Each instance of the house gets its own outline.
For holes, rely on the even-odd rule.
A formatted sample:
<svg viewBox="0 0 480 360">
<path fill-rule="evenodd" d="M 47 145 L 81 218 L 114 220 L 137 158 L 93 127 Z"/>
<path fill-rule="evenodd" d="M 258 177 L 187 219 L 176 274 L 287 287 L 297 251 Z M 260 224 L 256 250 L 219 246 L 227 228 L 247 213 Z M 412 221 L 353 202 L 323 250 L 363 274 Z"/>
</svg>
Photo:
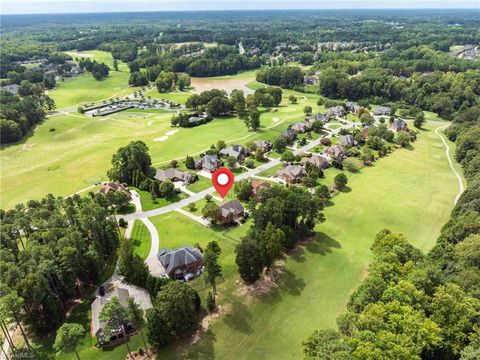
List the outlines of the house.
<svg viewBox="0 0 480 360">
<path fill-rule="evenodd" d="M 324 170 L 329 167 L 328 159 L 326 157 L 319 155 L 314 154 L 310 157 L 309 157 L 302 159 L 302 162 L 306 164 L 308 163 L 313 165 L 323 170 Z"/>
<path fill-rule="evenodd" d="M 360 106 L 352 102 L 346 102 L 345 106 L 347 110 L 351 112 L 352 113 L 356 113 L 360 110 Z"/>
<path fill-rule="evenodd" d="M 409 129 L 407 124 L 404 120 L 400 119 L 395 119 L 397 120 L 394 120 L 390 127 L 390 129 L 394 131 L 395 132 L 404 131 L 408 131 L 411 129 Z"/>
<path fill-rule="evenodd" d="M 346 113 L 345 108 L 342 106 L 334 106 L 336 107 L 332 107 L 326 110 L 325 114 L 328 118 L 337 117 L 345 117 Z"/>
<path fill-rule="evenodd" d="M 258 140 L 254 142 L 254 143 L 257 148 L 264 152 L 267 152 L 271 150 L 273 146 L 273 145 L 270 141 L 262 140 Z"/>
<path fill-rule="evenodd" d="M 162 182 L 168 179 L 172 181 L 172 182 L 181 181 L 187 184 L 190 184 L 198 180 L 198 176 L 190 174 L 191 173 L 180 171 L 174 168 L 171 168 L 167 169 L 157 169 L 156 173 L 154 177 L 156 179 Z"/>
<path fill-rule="evenodd" d="M 373 115 L 378 116 L 391 116 L 392 114 L 392 109 L 389 107 L 383 106 L 380 106 L 376 107 L 373 113 Z"/>
<path fill-rule="evenodd" d="M 96 337 L 100 346 L 103 347 L 111 347 L 124 342 L 122 326 L 112 330 L 108 337 L 106 335 L 103 330 L 106 324 L 106 323 L 100 320 L 100 314 L 104 306 L 108 304 L 113 297 L 117 297 L 121 305 L 126 307 L 128 303 L 128 299 L 131 297 L 140 308 L 145 311 L 153 307 L 151 301 L 148 291 L 139 287 L 115 280 L 110 285 L 111 289 L 107 289 L 107 292 L 103 294 L 99 294 L 91 304 L 92 323 L 91 328 L 92 335 Z M 136 330 L 130 323 L 124 324 L 127 335 L 134 333 Z"/>
<path fill-rule="evenodd" d="M 337 160 L 343 160 L 344 157 L 345 159 L 346 153 L 344 147 L 338 144 L 334 145 L 333 145 L 327 148 L 324 153 L 325 154 L 331 158 Z"/>
<path fill-rule="evenodd" d="M 312 123 L 317 120 L 322 122 L 323 123 L 327 123 L 329 120 L 329 116 L 328 118 L 325 114 L 319 113 L 317 113 L 317 114 L 306 117 L 305 120 Z"/>
<path fill-rule="evenodd" d="M 236 199 L 222 204 L 220 206 L 221 215 L 220 213 L 220 222 L 223 224 L 228 224 L 239 221 L 244 217 L 245 211 L 243 205 Z"/>
<path fill-rule="evenodd" d="M 14 95 L 17 95 L 20 87 L 20 85 L 16 84 L 11 84 L 13 85 L 9 85 L 1 86 L 0 89 L 8 92 Z"/>
<path fill-rule="evenodd" d="M 122 184 L 113 182 L 110 182 L 105 184 L 100 188 L 98 192 L 101 194 L 106 194 L 110 192 L 114 192 L 118 191 L 126 194 L 131 197 L 130 191 Z"/>
<path fill-rule="evenodd" d="M 221 162 L 216 155 L 205 155 L 204 157 L 200 159 L 195 161 L 195 165 L 197 169 L 201 169 L 209 172 L 212 173 L 216 170 L 221 166 Z"/>
<path fill-rule="evenodd" d="M 319 85 L 319 77 L 314 75 L 307 75 L 309 76 L 304 76 L 304 85 L 315 85 L 313 86 Z"/>
<path fill-rule="evenodd" d="M 291 126 L 291 129 L 296 133 L 304 133 L 310 131 L 311 131 L 312 128 L 310 124 L 303 122 L 297 122 Z"/>
<path fill-rule="evenodd" d="M 166 274 L 173 279 L 182 279 L 189 278 L 188 274 L 195 274 L 199 275 L 204 264 L 203 256 L 199 249 L 188 246 L 184 246 L 180 248 L 172 250 L 165 248 L 159 251 L 157 257 L 164 269 Z"/>
<path fill-rule="evenodd" d="M 289 165 L 284 168 L 280 170 L 276 173 L 276 176 L 280 178 L 289 183 L 298 183 L 302 180 L 306 173 L 304 167 L 299 165 Z"/>
<path fill-rule="evenodd" d="M 289 141 L 291 142 L 292 141 L 295 139 L 296 135 L 295 131 L 290 128 L 285 131 L 281 133 L 281 136 L 285 138 Z"/>
<path fill-rule="evenodd" d="M 358 143 L 354 138 L 352 135 L 348 134 L 349 135 L 341 135 L 339 140 L 338 144 L 342 146 L 347 146 L 351 147 L 359 145 L 358 144 Z"/>
<path fill-rule="evenodd" d="M 221 156 L 228 157 L 232 156 L 233 157 L 238 161 L 243 161 L 247 153 L 246 149 L 243 146 L 239 145 L 233 145 L 233 146 L 220 150 L 219 155 Z"/>
<path fill-rule="evenodd" d="M 258 198 L 258 196 L 261 190 L 270 188 L 270 183 L 266 182 L 261 182 L 255 179 L 251 182 L 252 189 L 252 193 L 255 198 Z"/>
</svg>

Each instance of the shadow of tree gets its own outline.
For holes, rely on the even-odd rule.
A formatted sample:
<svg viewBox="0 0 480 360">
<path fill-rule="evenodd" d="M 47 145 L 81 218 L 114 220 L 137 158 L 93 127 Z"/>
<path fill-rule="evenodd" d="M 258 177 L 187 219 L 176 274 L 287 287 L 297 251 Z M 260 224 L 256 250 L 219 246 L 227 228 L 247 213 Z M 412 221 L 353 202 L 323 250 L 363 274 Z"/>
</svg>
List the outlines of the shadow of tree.
<svg viewBox="0 0 480 360">
<path fill-rule="evenodd" d="M 202 333 L 200 341 L 194 345 L 188 348 L 188 352 L 183 354 L 182 358 L 187 359 L 206 360 L 215 359 L 214 346 L 215 340 L 216 342 L 216 337 L 214 333 L 209 329 Z"/>
<path fill-rule="evenodd" d="M 234 329 L 243 333 L 251 333 L 252 329 L 249 323 L 251 317 L 251 313 L 246 305 L 239 301 L 236 300 L 231 303 L 232 307 L 230 312 L 223 317 L 223 322 L 233 329 Z"/>
</svg>

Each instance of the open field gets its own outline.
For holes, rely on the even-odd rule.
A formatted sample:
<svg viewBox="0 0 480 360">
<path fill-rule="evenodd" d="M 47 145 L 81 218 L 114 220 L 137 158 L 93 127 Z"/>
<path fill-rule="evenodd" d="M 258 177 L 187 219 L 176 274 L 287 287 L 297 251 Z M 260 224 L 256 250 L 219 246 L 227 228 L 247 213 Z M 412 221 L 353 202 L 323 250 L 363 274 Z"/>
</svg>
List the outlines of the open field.
<svg viewBox="0 0 480 360">
<path fill-rule="evenodd" d="M 88 54 L 88 58 L 102 62 L 110 66 L 110 75 L 103 80 L 99 81 L 95 80 L 91 74 L 87 72 L 76 77 L 70 80 L 60 81 L 56 89 L 49 91 L 49 95 L 56 103 L 57 109 L 61 109 L 75 107 L 85 103 L 107 99 L 132 93 L 138 89 L 138 88 L 128 86 L 128 81 L 130 74 L 127 65 L 119 62 L 119 71 L 114 71 L 113 66 L 113 59 L 110 53 L 99 51 L 91 51 L 79 52 L 78 55 L 84 57 Z M 75 59 L 75 55 L 69 54 Z"/>
<path fill-rule="evenodd" d="M 40 198 L 49 193 L 66 196 L 88 187 L 99 181 L 107 180 L 106 173 L 109 168 L 111 157 L 118 148 L 133 140 L 142 140 L 149 146 L 152 157 L 152 161 L 155 166 L 168 164 L 171 159 L 182 159 L 186 156 L 200 153 L 219 140 L 244 144 L 250 140 L 261 139 L 273 140 L 277 136 L 290 124 L 303 119 L 302 108 L 307 104 L 312 105 L 315 110 L 323 110 L 315 105 L 317 95 L 306 95 L 297 105 L 290 105 L 286 99 L 278 109 L 262 112 L 261 118 L 262 128 L 256 132 L 248 131 L 242 120 L 234 117 L 216 119 L 207 124 L 193 128 L 177 128 L 178 132 L 171 136 L 165 141 L 154 141 L 173 129 L 170 123 L 171 113 L 134 112 L 126 111 L 107 117 L 93 118 L 74 113 L 52 116 L 36 127 L 34 133 L 19 143 L 3 147 L 1 153 L 3 167 L 0 182 L 2 194 L 0 207 L 8 209 L 20 202 Z"/>
<path fill-rule="evenodd" d="M 172 346 L 162 353 L 162 358 L 177 359 L 185 357 L 249 359 L 266 358 L 292 359 L 301 357 L 301 341 L 315 329 L 335 326 L 335 319 L 344 309 L 349 296 L 366 274 L 366 270 L 371 258 L 369 247 L 376 232 L 384 228 L 404 232 L 412 243 L 424 251 L 430 249 L 436 241 L 441 227 L 448 219 L 458 187 L 454 176 L 448 166 L 440 140 L 433 132 L 434 126 L 428 126 L 428 130 L 423 131 L 418 142 L 413 144 L 413 150 L 401 149 L 356 174 L 348 173 L 350 190 L 337 196 L 332 200 L 333 204 L 325 209 L 326 222 L 317 226 L 318 236 L 287 258 L 284 272 L 277 286 L 270 294 L 253 298 L 238 295 L 237 277 L 232 250 L 239 238 L 248 230 L 246 226 L 235 228 L 224 234 L 220 241 L 223 251 L 221 260 L 225 279 L 219 286 L 221 304 L 227 304 L 228 313 L 213 323 L 200 342 L 188 348 L 183 354 L 178 347 Z M 170 242 L 169 232 L 175 233 L 174 227 L 187 229 L 175 243 L 194 243 L 204 238 L 218 240 L 218 231 L 204 228 L 176 214 L 168 214 L 152 219 L 160 232 L 160 238 Z M 204 300 L 207 288 L 199 278 L 194 283 Z M 186 234 L 194 233 L 190 240 Z M 325 184 L 332 180 L 328 175 Z"/>
</svg>

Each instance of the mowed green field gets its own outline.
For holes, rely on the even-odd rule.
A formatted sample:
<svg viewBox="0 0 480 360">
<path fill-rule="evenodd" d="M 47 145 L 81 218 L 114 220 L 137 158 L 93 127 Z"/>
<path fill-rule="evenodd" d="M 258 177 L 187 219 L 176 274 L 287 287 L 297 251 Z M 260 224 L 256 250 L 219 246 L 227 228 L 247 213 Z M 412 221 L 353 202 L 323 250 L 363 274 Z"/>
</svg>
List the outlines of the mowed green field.
<svg viewBox="0 0 480 360">
<path fill-rule="evenodd" d="M 245 143 L 255 139 L 273 139 L 286 129 L 289 124 L 303 119 L 302 109 L 305 104 L 315 105 L 316 97 L 311 95 L 306 101 L 295 105 L 289 105 L 287 100 L 275 111 L 264 112 L 261 116 L 262 128 L 256 132 L 248 131 L 243 121 L 235 117 L 216 119 L 207 124 L 193 128 L 172 128 L 170 123 L 171 113 L 154 113 L 135 111 L 125 111 L 111 116 L 93 118 L 74 113 L 51 116 L 36 128 L 33 134 L 20 143 L 4 147 L 1 151 L 2 162 L 0 207 L 5 209 L 12 208 L 15 204 L 33 199 L 38 199 L 49 193 L 66 196 L 86 188 L 99 181 L 107 180 L 106 173 L 110 166 L 111 157 L 119 148 L 134 140 L 142 140 L 149 146 L 154 166 L 166 165 L 172 159 L 182 159 L 187 155 L 198 154 L 221 139 L 231 142 Z M 157 141 L 172 130 L 178 130 L 165 141 Z"/>
<path fill-rule="evenodd" d="M 113 59 L 110 53 L 95 50 L 90 51 L 84 51 L 78 53 L 89 59 L 104 63 L 110 66 L 110 75 L 104 79 L 100 81 L 95 80 L 91 73 L 86 72 L 79 76 L 70 80 L 60 81 L 56 89 L 48 92 L 48 95 L 55 101 L 57 109 L 61 110 L 67 108 L 77 107 L 82 104 L 90 102 L 98 101 L 120 96 L 128 95 L 139 89 L 128 85 L 130 73 L 127 65 L 119 61 L 119 71 L 113 70 Z M 74 59 L 77 56 L 70 54 Z"/>
<path fill-rule="evenodd" d="M 162 359 L 196 358 L 241 359 L 297 359 L 302 357 L 301 343 L 314 329 L 334 327 L 336 317 L 345 310 L 350 295 L 365 276 L 371 257 L 370 246 L 376 233 L 384 228 L 405 233 L 410 242 L 424 251 L 430 249 L 436 241 L 442 226 L 448 219 L 458 187 L 456 179 L 448 165 L 440 139 L 433 132 L 434 126 L 428 126 L 428 130 L 423 131 L 411 150 L 401 149 L 356 174 L 348 174 L 350 191 L 339 194 L 325 210 L 326 222 L 317 226 L 318 236 L 313 240 L 287 257 L 283 274 L 278 284 L 268 295 L 249 297 L 238 291 L 240 284 L 234 262 L 234 246 L 247 231 L 248 226 L 234 228 L 224 233 L 203 227 L 178 214 L 168 214 L 152 218 L 160 233 L 161 246 L 177 246 L 187 243 L 192 245 L 199 241 L 202 246 L 210 240 L 219 240 L 223 251 L 221 258 L 224 279 L 219 286 L 219 300 L 227 313 L 214 322 L 196 345 L 175 344 L 160 353 Z M 201 278 L 191 283 L 199 290 L 203 301 L 208 290 Z M 324 182 L 330 185 L 332 176 L 327 176 Z"/>
</svg>

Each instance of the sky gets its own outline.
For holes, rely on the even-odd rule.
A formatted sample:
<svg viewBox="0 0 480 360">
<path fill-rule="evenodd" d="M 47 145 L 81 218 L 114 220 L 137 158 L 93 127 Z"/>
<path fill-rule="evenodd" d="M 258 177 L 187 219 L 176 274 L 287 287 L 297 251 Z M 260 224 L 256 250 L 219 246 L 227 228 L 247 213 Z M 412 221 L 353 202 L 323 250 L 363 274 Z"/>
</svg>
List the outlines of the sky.
<svg viewBox="0 0 480 360">
<path fill-rule="evenodd" d="M 480 9 L 480 0 L 397 0 L 393 1 L 377 0 L 336 0 L 336 2 L 321 0 L 218 0 L 112 0 L 0 0 L 0 9 L 2 14 L 62 13 L 103 12 L 148 11 L 200 10 L 274 9 L 321 9 L 344 8 L 475 8 Z"/>
</svg>

